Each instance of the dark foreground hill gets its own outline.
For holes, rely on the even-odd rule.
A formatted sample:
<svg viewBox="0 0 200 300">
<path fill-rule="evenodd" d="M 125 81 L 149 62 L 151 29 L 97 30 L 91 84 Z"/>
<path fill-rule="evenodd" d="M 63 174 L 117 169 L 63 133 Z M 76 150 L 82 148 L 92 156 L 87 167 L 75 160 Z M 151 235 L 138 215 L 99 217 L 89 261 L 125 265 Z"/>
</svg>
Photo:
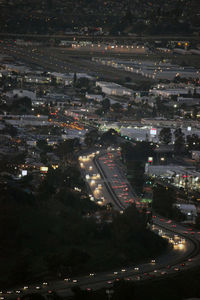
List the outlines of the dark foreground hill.
<svg viewBox="0 0 200 300">
<path fill-rule="evenodd" d="M 97 1 L 89 0 L 31 0 L 0 0 L 0 32 L 33 33 L 63 33 L 73 31 L 88 30 L 84 27 L 89 27 L 89 31 L 93 30 L 97 27 L 101 27 L 104 32 L 108 32 L 112 34 L 126 33 L 145 34 L 187 33 L 198 32 L 200 9 L 199 0 L 152 0 L 148 1 L 144 0 L 95 0 Z"/>
</svg>

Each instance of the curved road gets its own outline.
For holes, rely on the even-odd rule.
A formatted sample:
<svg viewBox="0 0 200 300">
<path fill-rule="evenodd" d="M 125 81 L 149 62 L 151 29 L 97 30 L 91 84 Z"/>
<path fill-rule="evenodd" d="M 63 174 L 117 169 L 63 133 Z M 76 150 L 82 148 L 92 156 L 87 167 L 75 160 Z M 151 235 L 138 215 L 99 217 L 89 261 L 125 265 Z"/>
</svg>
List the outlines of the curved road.
<svg viewBox="0 0 200 300">
<path fill-rule="evenodd" d="M 158 257 L 153 261 L 146 262 L 142 264 L 123 267 L 121 269 L 109 271 L 97 274 L 89 274 L 83 277 L 70 279 L 66 277 L 61 280 L 52 282 L 47 285 L 42 283 L 38 285 L 32 285 L 28 287 L 20 288 L 10 291 L 1 292 L 0 299 L 8 299 L 19 293 L 27 293 L 40 291 L 40 293 L 45 294 L 55 291 L 62 296 L 68 296 L 72 294 L 71 287 L 77 284 L 83 289 L 89 290 L 92 289 L 98 289 L 104 287 L 111 287 L 114 281 L 122 278 L 133 281 L 158 278 L 162 276 L 172 276 L 180 271 L 200 266 L 200 254 L 199 250 L 200 238 L 200 232 L 158 216 L 154 216 L 153 221 L 153 230 L 169 240 L 173 245 L 168 252 Z M 139 201 L 130 186 L 122 170 L 117 161 L 119 153 L 115 150 L 98 151 L 80 159 L 80 163 L 86 173 L 94 198 L 96 196 L 95 192 L 98 186 L 99 193 L 103 193 L 107 199 L 102 200 L 108 202 L 112 202 L 115 208 L 121 211 L 130 203 L 134 202 L 139 206 Z M 92 180 L 97 187 L 93 186 Z"/>
</svg>

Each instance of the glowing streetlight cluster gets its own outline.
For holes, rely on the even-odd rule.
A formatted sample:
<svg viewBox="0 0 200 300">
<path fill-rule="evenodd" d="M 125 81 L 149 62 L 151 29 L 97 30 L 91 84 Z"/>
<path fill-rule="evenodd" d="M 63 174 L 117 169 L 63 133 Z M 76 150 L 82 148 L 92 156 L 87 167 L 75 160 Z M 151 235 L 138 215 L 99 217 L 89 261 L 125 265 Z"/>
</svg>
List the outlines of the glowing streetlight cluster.
<svg viewBox="0 0 200 300">
<path fill-rule="evenodd" d="M 170 244 L 172 244 L 174 249 L 178 249 L 182 250 L 185 246 L 185 239 L 180 237 L 181 236 L 174 234 L 176 235 L 171 236 L 161 230 L 159 230 L 159 235 L 163 236 L 161 237 L 167 239 Z"/>
<path fill-rule="evenodd" d="M 92 201 L 96 201 L 98 203 L 96 204 L 102 205 L 105 203 L 105 199 L 102 194 L 103 190 L 102 192 L 103 187 L 101 183 L 101 175 L 98 173 L 93 173 L 95 168 L 92 164 L 92 160 L 95 159 L 93 158 L 101 152 L 97 151 L 90 154 L 84 156 L 80 156 L 79 159 L 80 167 L 85 170 L 86 173 L 85 178 L 89 185 L 92 192 L 92 195 L 89 195 L 90 200 Z"/>
</svg>

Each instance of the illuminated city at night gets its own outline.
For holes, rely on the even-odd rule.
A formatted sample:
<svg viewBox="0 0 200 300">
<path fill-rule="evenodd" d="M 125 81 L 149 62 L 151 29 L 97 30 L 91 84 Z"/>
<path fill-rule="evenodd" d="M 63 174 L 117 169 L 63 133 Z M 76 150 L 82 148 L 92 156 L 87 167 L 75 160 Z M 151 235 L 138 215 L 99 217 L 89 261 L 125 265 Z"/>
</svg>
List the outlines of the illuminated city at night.
<svg viewBox="0 0 200 300">
<path fill-rule="evenodd" d="M 200 67 L 200 4 L 198 0 L 153 0 L 149 2 L 142 0 L 0 0 L 0 242 L 0 300 L 200 300 Z"/>
</svg>

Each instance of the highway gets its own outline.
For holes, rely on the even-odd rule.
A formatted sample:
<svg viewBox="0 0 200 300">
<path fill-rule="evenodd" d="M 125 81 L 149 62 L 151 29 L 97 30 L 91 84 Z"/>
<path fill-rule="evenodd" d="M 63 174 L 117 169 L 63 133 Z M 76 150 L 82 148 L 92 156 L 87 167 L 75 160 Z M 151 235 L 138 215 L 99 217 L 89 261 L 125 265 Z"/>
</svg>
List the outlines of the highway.
<svg viewBox="0 0 200 300">
<path fill-rule="evenodd" d="M 120 158 L 120 149 L 117 150 L 119 151 L 112 151 L 112 147 L 111 149 L 98 156 L 94 159 L 95 163 L 98 167 L 100 172 L 109 186 L 109 188 L 112 194 L 114 194 L 114 200 L 115 198 L 114 204 L 116 205 L 117 202 L 118 207 L 124 209 L 130 204 L 135 202 L 136 206 L 140 206 L 140 204 L 136 195 L 127 179 L 124 175 L 122 167 L 121 168 L 119 160 Z"/>
<path fill-rule="evenodd" d="M 138 265 L 122 266 L 121 269 L 112 270 L 96 274 L 92 273 L 81 277 L 71 278 L 67 276 L 61 280 L 47 283 L 43 283 L 36 285 L 31 285 L 28 287 L 15 288 L 10 291 L 1 291 L 0 299 L 10 299 L 13 295 L 30 293 L 39 291 L 43 294 L 47 294 L 55 291 L 62 296 L 68 296 L 72 294 L 71 288 L 78 284 L 82 289 L 89 290 L 93 290 L 105 287 L 112 287 L 113 283 L 121 278 L 123 278 L 128 281 L 154 280 L 157 278 L 164 278 L 168 276 L 173 276 L 179 272 L 200 266 L 200 254 L 199 250 L 200 236 L 200 232 L 189 227 L 185 227 L 171 220 L 157 216 L 153 216 L 153 223 L 152 230 L 168 240 L 171 245 L 167 252 L 156 258 Z M 102 205 L 111 202 L 116 209 L 123 213 L 123 209 L 130 203 L 135 202 L 138 206 L 138 200 L 136 196 L 132 191 L 122 170 L 118 165 L 119 149 L 111 149 L 106 150 L 100 150 L 83 155 L 79 159 L 80 164 L 91 191 L 92 200 L 96 200 L 101 199 L 101 195 L 103 195 Z M 98 188 L 100 195 L 96 195 L 95 189 Z"/>
</svg>

